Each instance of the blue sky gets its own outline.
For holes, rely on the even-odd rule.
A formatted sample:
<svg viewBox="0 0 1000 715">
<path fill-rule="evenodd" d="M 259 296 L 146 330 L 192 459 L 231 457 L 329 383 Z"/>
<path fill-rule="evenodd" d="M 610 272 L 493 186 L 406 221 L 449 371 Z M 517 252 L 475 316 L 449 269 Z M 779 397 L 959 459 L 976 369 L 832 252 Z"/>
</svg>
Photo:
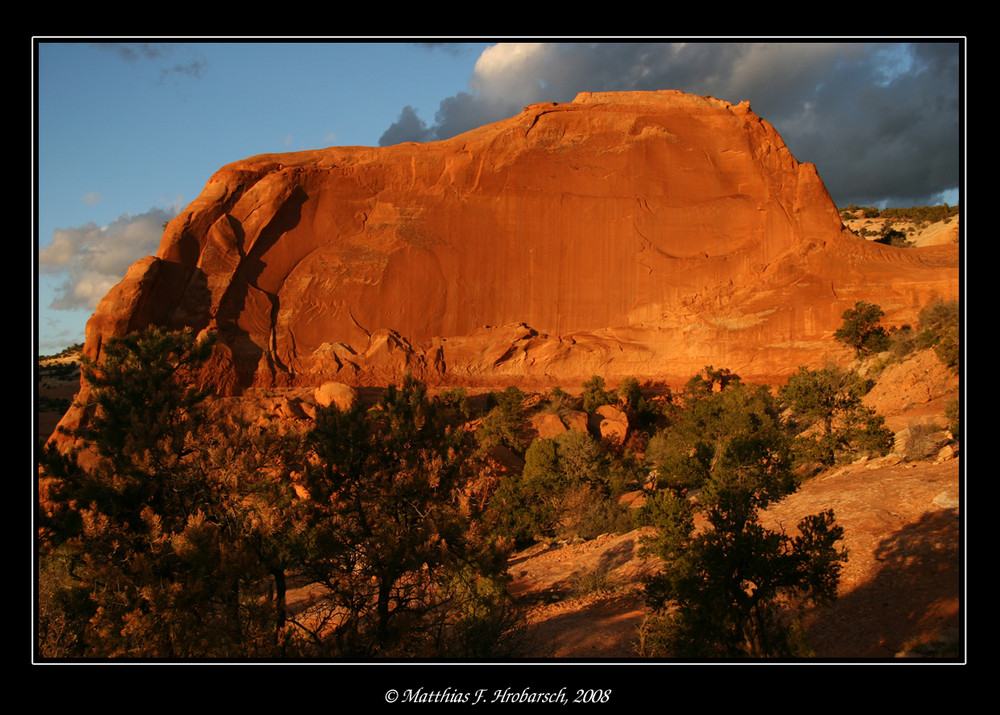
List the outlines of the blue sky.
<svg viewBox="0 0 1000 715">
<path fill-rule="evenodd" d="M 325 147 L 435 140 L 518 113 L 524 105 L 541 101 L 569 101 L 580 91 L 674 88 L 738 102 L 749 98 L 754 111 L 775 125 L 798 160 L 814 162 L 836 202 L 899 206 L 958 201 L 961 103 L 958 43 L 685 42 L 556 42 L 450 43 L 350 41 L 96 42 L 36 38 L 33 70 L 36 87 L 35 142 L 37 351 L 46 355 L 83 340 L 83 327 L 98 301 L 136 259 L 155 253 L 163 223 L 192 201 L 218 167 L 256 154 Z"/>
</svg>

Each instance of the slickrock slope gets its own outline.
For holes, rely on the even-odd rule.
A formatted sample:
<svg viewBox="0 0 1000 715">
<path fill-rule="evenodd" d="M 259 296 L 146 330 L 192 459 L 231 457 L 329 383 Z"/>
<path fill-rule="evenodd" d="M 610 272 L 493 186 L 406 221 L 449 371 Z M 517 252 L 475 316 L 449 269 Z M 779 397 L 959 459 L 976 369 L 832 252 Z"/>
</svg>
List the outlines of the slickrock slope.
<svg viewBox="0 0 1000 715">
<path fill-rule="evenodd" d="M 152 323 L 216 331 L 219 339 L 211 379 L 223 394 L 237 394 L 246 387 L 313 386 L 331 380 L 357 385 L 386 383 L 408 369 L 431 384 L 578 383 L 594 374 L 683 381 L 708 364 L 728 367 L 747 379 L 773 380 L 846 353 L 831 338 L 844 310 L 860 298 L 881 304 L 890 323 L 914 322 L 920 306 L 932 296 L 956 297 L 959 283 L 957 244 L 903 250 L 865 241 L 847 232 L 813 165 L 796 161 L 773 128 L 743 104 L 664 91 L 580 94 L 572 103 L 531 105 L 516 116 L 440 142 L 376 148 L 346 147 L 252 157 L 220 168 L 194 202 L 167 226 L 157 256 L 140 260 L 100 304 L 87 329 L 85 353 L 96 358 L 105 339 Z"/>
</svg>

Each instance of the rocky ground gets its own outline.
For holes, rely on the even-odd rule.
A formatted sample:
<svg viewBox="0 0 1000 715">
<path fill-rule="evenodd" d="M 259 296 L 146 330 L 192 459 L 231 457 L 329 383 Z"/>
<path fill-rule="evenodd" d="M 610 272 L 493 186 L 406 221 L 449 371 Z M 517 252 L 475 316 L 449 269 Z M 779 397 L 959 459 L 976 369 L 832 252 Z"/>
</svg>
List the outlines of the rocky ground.
<svg viewBox="0 0 1000 715">
<path fill-rule="evenodd" d="M 884 458 L 840 467 L 815 476 L 797 492 L 765 511 L 761 519 L 767 528 L 791 530 L 802 517 L 832 508 L 845 533 L 844 543 L 849 555 L 841 579 L 838 599 L 831 607 L 811 613 L 807 623 L 807 640 L 819 659 L 879 659 L 906 656 L 953 655 L 958 652 L 957 638 L 962 624 L 961 597 L 964 581 L 960 496 L 964 476 L 954 443 L 948 444 L 944 432 L 923 460 L 906 461 L 907 437 L 915 426 L 946 426 L 945 409 L 959 393 L 959 378 L 938 362 L 932 351 L 923 351 L 873 374 L 873 361 L 851 367 L 878 380 L 865 402 L 886 418 L 886 424 L 898 435 L 894 453 Z M 524 553 L 511 561 L 512 592 L 524 602 L 535 658 L 636 658 L 639 631 L 644 615 L 639 578 L 657 565 L 638 557 L 639 531 L 624 535 L 608 535 L 583 544 Z"/>
<path fill-rule="evenodd" d="M 637 639 L 644 614 L 640 577 L 655 572 L 657 565 L 655 560 L 639 556 L 640 540 L 645 531 L 635 531 L 625 534 L 608 534 L 580 544 L 531 549 L 511 559 L 509 571 L 513 579 L 510 592 L 522 605 L 527 623 L 526 656 L 533 658 L 572 658 L 593 659 L 637 657 Z"/>
<path fill-rule="evenodd" d="M 807 629 L 808 641 L 818 659 L 884 659 L 904 655 L 955 654 L 961 622 L 962 558 L 960 547 L 960 459 L 906 463 L 895 456 L 829 471 L 810 480 L 801 489 L 764 513 L 761 520 L 767 528 L 791 530 L 803 516 L 832 508 L 845 533 L 844 543 L 850 555 L 842 574 L 838 600 L 832 606 L 809 614 Z M 623 535 L 607 535 L 583 544 L 521 554 L 511 561 L 512 592 L 524 603 L 533 657 L 595 659 L 635 657 L 644 614 L 639 576 L 656 568 L 656 564 L 638 557 L 639 531 Z"/>
</svg>

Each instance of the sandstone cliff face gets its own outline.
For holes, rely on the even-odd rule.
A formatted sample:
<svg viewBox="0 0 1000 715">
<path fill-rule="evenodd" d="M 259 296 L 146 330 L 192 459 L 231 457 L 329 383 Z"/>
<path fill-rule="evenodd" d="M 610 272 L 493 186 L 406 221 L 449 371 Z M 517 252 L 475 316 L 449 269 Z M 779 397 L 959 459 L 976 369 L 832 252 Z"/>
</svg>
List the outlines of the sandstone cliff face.
<svg viewBox="0 0 1000 715">
<path fill-rule="evenodd" d="M 166 227 L 157 256 L 140 260 L 106 297 L 88 325 L 85 352 L 97 358 L 103 340 L 151 323 L 216 331 L 219 339 L 211 379 L 225 395 L 253 386 L 317 386 L 329 380 L 358 385 L 394 382 L 406 368 L 432 384 L 579 383 L 595 373 L 614 381 L 624 375 L 682 382 L 708 364 L 727 367 L 747 379 L 774 379 L 846 354 L 831 338 L 844 310 L 862 299 L 882 304 L 889 323 L 914 322 L 920 306 L 932 296 L 958 296 L 958 245 L 903 250 L 868 242 L 847 233 L 813 165 L 797 162 L 773 128 L 743 104 L 666 92 L 581 94 L 572 103 L 531 105 L 517 116 L 441 142 L 376 148 L 346 147 L 254 157 L 220 168 L 197 199 Z"/>
</svg>

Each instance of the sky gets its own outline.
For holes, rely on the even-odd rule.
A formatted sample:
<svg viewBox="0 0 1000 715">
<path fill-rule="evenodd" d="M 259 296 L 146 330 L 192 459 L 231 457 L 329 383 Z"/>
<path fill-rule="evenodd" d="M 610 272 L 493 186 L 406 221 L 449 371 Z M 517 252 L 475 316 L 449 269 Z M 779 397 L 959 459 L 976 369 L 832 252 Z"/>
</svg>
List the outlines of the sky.
<svg viewBox="0 0 1000 715">
<path fill-rule="evenodd" d="M 837 205 L 909 206 L 960 203 L 964 150 L 964 46 L 956 40 L 901 41 L 657 41 L 653 40 L 436 42 L 418 40 L 303 40 L 209 41 L 202 39 L 97 42 L 73 38 L 33 38 L 34 221 L 35 331 L 37 354 L 52 354 L 83 340 L 85 324 L 99 301 L 137 259 L 157 252 L 163 225 L 196 198 L 212 174 L 223 165 L 258 154 L 337 146 L 372 146 L 441 139 L 517 114 L 531 102 L 569 102 L 581 91 L 676 89 L 736 102 L 750 100 L 753 111 L 774 125 L 798 161 L 813 162 Z"/>
</svg>

